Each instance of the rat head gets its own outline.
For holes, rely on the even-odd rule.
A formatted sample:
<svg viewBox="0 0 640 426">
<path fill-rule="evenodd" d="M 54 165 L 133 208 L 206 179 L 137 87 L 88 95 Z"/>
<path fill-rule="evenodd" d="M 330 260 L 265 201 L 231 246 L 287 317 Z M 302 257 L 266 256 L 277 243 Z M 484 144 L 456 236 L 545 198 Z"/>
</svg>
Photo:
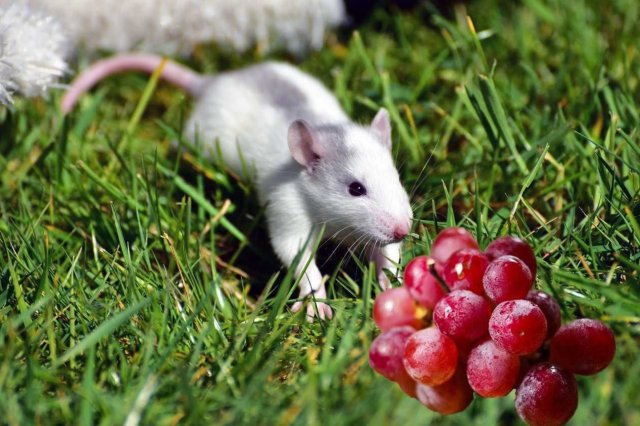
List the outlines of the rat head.
<svg viewBox="0 0 640 426">
<path fill-rule="evenodd" d="M 400 240 L 408 234 L 412 217 L 408 196 L 401 184 L 391 154 L 391 129 L 388 112 L 381 108 L 369 126 L 359 126 L 354 124 L 313 126 L 303 120 L 293 121 L 288 132 L 288 143 L 292 158 L 306 169 L 302 172 L 304 194 L 309 207 L 309 211 L 316 223 L 325 224 L 329 235 L 350 242 L 370 243 L 383 245 Z"/>
</svg>

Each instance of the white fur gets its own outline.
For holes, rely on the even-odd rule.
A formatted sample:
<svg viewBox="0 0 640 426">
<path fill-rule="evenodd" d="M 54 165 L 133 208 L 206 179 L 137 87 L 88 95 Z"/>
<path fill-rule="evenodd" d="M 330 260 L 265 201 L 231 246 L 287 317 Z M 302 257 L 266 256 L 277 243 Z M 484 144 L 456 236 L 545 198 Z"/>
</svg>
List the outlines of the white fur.
<svg viewBox="0 0 640 426">
<path fill-rule="evenodd" d="M 133 49 L 145 52 L 186 55 L 192 52 L 195 46 L 207 42 L 214 42 L 223 47 L 239 51 L 245 51 L 255 46 L 264 51 L 276 47 L 283 47 L 294 54 L 300 54 L 310 49 L 319 49 L 323 44 L 326 30 L 345 22 L 346 16 L 342 0 L 111 0 L 0 0 L 0 7 L 15 2 L 25 3 L 58 19 L 65 27 L 76 46 L 80 45 L 90 51 L 102 50 L 129 51 Z"/>
<path fill-rule="evenodd" d="M 18 93 L 28 97 L 41 96 L 45 94 L 48 88 L 57 84 L 58 79 L 66 73 L 67 69 L 65 58 L 68 52 L 68 41 L 63 27 L 52 18 L 25 6 L 10 3 L 5 8 L 0 2 L 0 104 L 12 106 L 12 93 Z"/>
<path fill-rule="evenodd" d="M 258 188 L 258 194 L 262 203 L 269 201 L 264 196 L 275 191 L 266 178 L 287 164 L 291 164 L 291 173 L 297 173 L 299 168 L 292 164 L 287 142 L 287 131 L 294 118 L 286 116 L 286 112 L 271 105 L 262 93 L 249 86 L 233 72 L 217 75 L 203 91 L 187 124 L 186 133 L 189 140 L 202 143 L 212 156 L 216 155 L 218 141 L 221 150 L 224 163 L 237 173 L 254 181 Z M 315 79 L 286 64 L 269 62 L 260 66 L 274 71 L 292 83 L 307 95 L 309 101 L 308 106 L 313 112 L 326 116 L 326 122 L 347 122 L 348 118 L 334 97 Z"/>
<path fill-rule="evenodd" d="M 401 185 L 390 154 L 388 114 L 383 110 L 376 116 L 375 127 L 363 127 L 350 122 L 333 95 L 315 79 L 288 65 L 269 63 L 256 67 L 253 79 L 263 71 L 274 73 L 292 86 L 290 92 L 304 93 L 305 103 L 288 109 L 271 103 L 269 89 L 257 88 L 246 80 L 247 76 L 241 72 L 226 73 L 212 78 L 203 91 L 187 124 L 186 135 L 189 140 L 203 144 L 215 157 L 218 143 L 225 164 L 238 173 L 254 181 L 260 201 L 265 204 L 269 232 L 274 249 L 283 264 L 289 267 L 301 251 L 301 260 L 295 272 L 300 279 L 300 298 L 313 294 L 320 298 L 326 297 L 322 276 L 312 256 L 312 250 L 318 240 L 320 228 L 325 227 L 325 236 L 350 244 L 358 243 L 369 248 L 370 256 L 377 263 L 379 280 L 385 289 L 390 284 L 381 269 L 388 268 L 395 274 L 395 264 L 400 260 L 400 244 L 394 241 L 394 229 L 402 223 L 407 229 L 412 216 L 407 194 Z M 313 168 L 307 168 L 292 159 L 287 142 L 288 129 L 295 119 L 304 119 L 311 127 L 332 124 L 344 138 L 336 138 L 312 128 L 314 136 L 322 147 L 322 157 Z M 367 196 L 355 197 L 349 194 L 348 185 L 356 179 L 367 188 Z M 328 305 L 317 302 L 318 315 L 322 318 L 332 315 Z M 312 318 L 316 312 L 310 304 L 306 313 Z M 301 309 L 301 303 L 296 303 L 294 310 Z"/>
</svg>

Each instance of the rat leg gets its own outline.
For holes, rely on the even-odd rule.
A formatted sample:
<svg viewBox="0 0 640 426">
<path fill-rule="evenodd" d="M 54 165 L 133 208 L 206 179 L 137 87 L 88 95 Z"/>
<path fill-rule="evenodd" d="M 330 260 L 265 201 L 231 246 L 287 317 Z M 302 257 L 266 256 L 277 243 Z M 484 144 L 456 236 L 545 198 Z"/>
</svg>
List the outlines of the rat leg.
<svg viewBox="0 0 640 426">
<path fill-rule="evenodd" d="M 307 305 L 307 320 L 311 322 L 316 315 L 323 319 L 331 319 L 333 314 L 330 306 L 323 302 L 316 301 L 316 299 L 326 299 L 327 295 L 322 275 L 315 261 L 315 259 L 311 258 L 312 254 L 311 250 L 304 248 L 301 259 L 296 268 L 295 273 L 296 278 L 299 278 L 299 298 L 303 299 L 308 298 L 313 299 Z M 305 302 L 301 300 L 295 303 L 292 307 L 292 312 L 298 312 L 302 307 Z"/>
<path fill-rule="evenodd" d="M 395 276 L 397 276 L 398 265 L 401 259 L 401 243 L 400 242 L 374 248 L 369 254 L 370 260 L 375 261 L 378 281 L 383 290 L 391 288 L 391 283 L 384 271 L 385 268 Z"/>
<path fill-rule="evenodd" d="M 284 265 L 290 268 L 299 252 L 302 251 L 302 254 L 294 272 L 296 279 L 299 279 L 299 297 L 302 299 L 310 297 L 320 299 L 326 299 L 327 296 L 322 275 L 313 257 L 313 253 L 309 246 L 313 247 L 314 237 L 311 238 L 307 246 L 304 246 L 306 238 L 301 238 L 300 235 L 309 235 L 309 232 L 306 233 L 302 232 L 294 234 L 287 232 L 282 232 L 278 233 L 271 233 L 271 240 L 274 250 Z M 321 319 L 331 319 L 333 314 L 330 306 L 326 303 L 313 300 L 312 303 L 307 304 L 307 320 L 311 322 L 316 315 Z M 292 308 L 292 312 L 298 312 L 302 307 L 305 302 L 301 300 L 295 303 Z"/>
</svg>

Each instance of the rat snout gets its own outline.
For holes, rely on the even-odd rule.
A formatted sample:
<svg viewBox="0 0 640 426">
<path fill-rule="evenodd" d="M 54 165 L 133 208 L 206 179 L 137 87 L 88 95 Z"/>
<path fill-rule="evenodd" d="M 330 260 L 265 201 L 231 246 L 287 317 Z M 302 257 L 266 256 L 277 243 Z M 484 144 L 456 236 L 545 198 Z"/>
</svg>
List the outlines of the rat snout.
<svg viewBox="0 0 640 426">
<path fill-rule="evenodd" d="M 389 213 L 384 213 L 377 219 L 377 223 L 376 227 L 383 237 L 383 244 L 388 244 L 401 241 L 409 234 L 411 227 L 411 218 L 393 215 Z"/>
<path fill-rule="evenodd" d="M 401 224 L 396 224 L 396 225 L 393 231 L 393 236 L 396 241 L 400 241 L 401 240 L 408 235 L 409 231 L 409 224 L 407 223 L 399 223 Z"/>
</svg>

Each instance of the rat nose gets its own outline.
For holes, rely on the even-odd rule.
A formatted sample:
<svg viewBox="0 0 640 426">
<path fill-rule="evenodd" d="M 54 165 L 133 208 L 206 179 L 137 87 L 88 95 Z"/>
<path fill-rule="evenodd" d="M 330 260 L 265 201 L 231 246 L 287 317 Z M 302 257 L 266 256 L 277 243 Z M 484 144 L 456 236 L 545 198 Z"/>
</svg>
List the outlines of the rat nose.
<svg viewBox="0 0 640 426">
<path fill-rule="evenodd" d="M 396 225 L 394 229 L 393 234 L 395 240 L 401 240 L 408 234 L 409 230 L 409 226 L 406 222 L 405 224 Z"/>
</svg>

